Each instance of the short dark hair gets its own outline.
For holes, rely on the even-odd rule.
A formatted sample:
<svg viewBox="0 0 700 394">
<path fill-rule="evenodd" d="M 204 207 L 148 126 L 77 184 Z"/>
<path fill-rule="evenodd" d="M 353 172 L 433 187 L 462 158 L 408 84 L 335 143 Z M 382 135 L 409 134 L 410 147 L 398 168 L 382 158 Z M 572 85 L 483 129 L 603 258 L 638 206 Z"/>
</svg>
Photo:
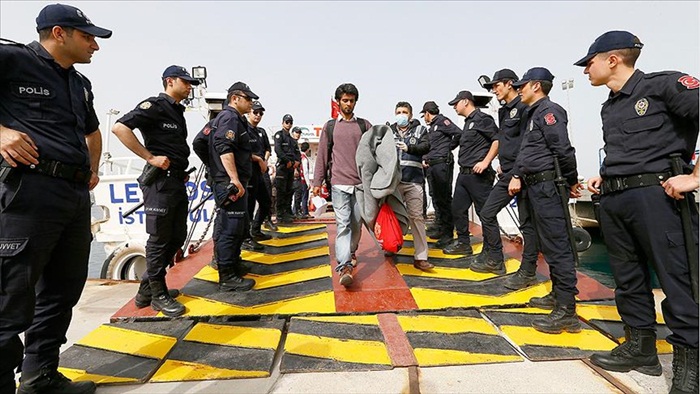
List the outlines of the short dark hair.
<svg viewBox="0 0 700 394">
<path fill-rule="evenodd" d="M 346 84 L 342 84 L 336 89 L 335 94 L 335 100 L 338 101 L 340 100 L 343 94 L 354 95 L 356 101 L 359 101 L 359 92 L 355 85 L 351 83 L 344 83 Z"/>
<path fill-rule="evenodd" d="M 300 146 L 300 151 L 303 152 L 307 152 L 305 151 L 309 150 L 310 146 L 308 142 L 303 142 Z"/>
<path fill-rule="evenodd" d="M 408 108 L 409 111 L 412 115 L 412 107 L 409 102 L 401 101 L 397 103 L 395 109 L 402 107 L 404 108 Z"/>
<path fill-rule="evenodd" d="M 48 39 L 52 36 L 52 31 L 53 27 L 48 27 L 39 31 L 39 37 L 40 41 L 44 41 Z M 67 36 L 72 36 L 73 32 L 76 29 L 72 27 L 67 27 L 61 26 L 64 31 L 69 35 Z"/>
<path fill-rule="evenodd" d="M 623 64 L 630 67 L 634 67 L 641 53 L 641 48 L 625 48 L 623 49 L 618 49 L 607 52 L 607 55 L 616 54 L 621 58 Z M 635 38 L 635 42 L 639 42 L 639 38 Z"/>
<path fill-rule="evenodd" d="M 542 90 L 545 95 L 549 95 L 549 93 L 551 90 L 553 86 L 553 83 L 550 81 L 537 81 L 540 82 L 540 83 Z"/>
<path fill-rule="evenodd" d="M 240 90 L 232 90 L 234 91 L 229 91 L 227 95 L 226 103 L 229 104 L 233 96 L 243 96 L 244 94 L 244 92 Z"/>
</svg>

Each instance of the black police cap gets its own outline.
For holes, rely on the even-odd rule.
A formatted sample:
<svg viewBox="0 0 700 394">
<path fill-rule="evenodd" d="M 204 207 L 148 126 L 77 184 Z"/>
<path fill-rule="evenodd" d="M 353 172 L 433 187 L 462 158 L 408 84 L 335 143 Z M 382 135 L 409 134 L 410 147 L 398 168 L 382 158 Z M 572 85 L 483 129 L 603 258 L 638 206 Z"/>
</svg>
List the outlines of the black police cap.
<svg viewBox="0 0 700 394">
<path fill-rule="evenodd" d="M 439 108 L 437 104 L 433 101 L 428 101 L 423 105 L 423 109 L 419 113 L 424 114 L 426 112 L 435 112 L 439 113 Z"/>
<path fill-rule="evenodd" d="M 293 119 L 292 115 L 288 114 L 285 114 L 283 117 L 283 123 L 290 122 L 288 123 L 293 123 Z"/>
<path fill-rule="evenodd" d="M 199 85 L 200 81 L 192 77 L 187 70 L 183 67 L 175 65 L 171 65 L 165 69 L 162 75 L 162 79 L 170 77 L 174 78 L 175 77 L 182 79 L 188 82 L 193 85 Z"/>
<path fill-rule="evenodd" d="M 259 101 L 255 101 L 253 104 L 252 109 L 254 111 L 259 111 L 257 110 L 265 111 L 265 109 Z"/>
<path fill-rule="evenodd" d="M 250 98 L 254 100 L 255 100 L 259 99 L 259 95 L 258 97 L 255 93 L 254 94 L 248 85 L 243 82 L 240 82 L 240 81 L 235 83 L 229 87 L 228 91 L 229 93 L 233 91 L 240 91 L 244 93 Z"/>
<path fill-rule="evenodd" d="M 586 56 L 573 64 L 577 66 L 586 67 L 590 59 L 592 59 L 596 54 L 606 52 L 617 49 L 636 48 L 640 49 L 644 46 L 637 37 L 631 33 L 626 31 L 609 31 L 598 37 L 590 47 Z"/>
<path fill-rule="evenodd" d="M 483 87 L 489 91 L 497 82 L 501 82 L 509 80 L 513 81 L 517 81 L 518 77 L 516 73 L 510 69 L 503 69 L 495 72 L 493 77 L 491 81 L 483 84 Z"/>
<path fill-rule="evenodd" d="M 474 102 L 474 98 L 471 92 L 467 91 L 460 91 L 456 96 L 454 99 L 449 102 L 448 101 L 448 105 L 453 106 L 457 104 L 460 100 L 467 99 L 473 102 Z"/>
<path fill-rule="evenodd" d="M 71 27 L 100 38 L 108 38 L 112 36 L 112 31 L 94 25 L 91 21 L 82 11 L 75 7 L 69 5 L 59 4 L 51 4 L 42 9 L 36 19 L 37 31 L 56 26 L 67 27 Z"/>
<path fill-rule="evenodd" d="M 531 81 L 544 81 L 553 82 L 554 77 L 549 70 L 543 67 L 534 67 L 527 71 L 519 81 L 513 82 L 512 86 L 515 88 L 518 88 L 522 86 Z"/>
</svg>

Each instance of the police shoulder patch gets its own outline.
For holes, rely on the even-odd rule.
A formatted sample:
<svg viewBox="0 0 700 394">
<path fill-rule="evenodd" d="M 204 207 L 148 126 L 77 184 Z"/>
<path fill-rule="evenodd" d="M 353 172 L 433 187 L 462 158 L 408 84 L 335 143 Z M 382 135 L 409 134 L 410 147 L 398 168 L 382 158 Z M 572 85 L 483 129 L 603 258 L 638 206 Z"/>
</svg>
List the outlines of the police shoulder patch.
<svg viewBox="0 0 700 394">
<path fill-rule="evenodd" d="M 416 144 L 416 139 L 415 137 L 411 137 L 409 140 L 409 144 L 413 145 Z"/>
<path fill-rule="evenodd" d="M 443 123 L 444 123 L 445 126 L 450 126 L 451 124 L 451 122 L 447 119 L 445 119 Z"/>
<path fill-rule="evenodd" d="M 202 131 L 202 133 L 206 136 L 208 136 L 210 134 L 211 130 L 212 129 L 208 126 L 206 126 Z"/>
<path fill-rule="evenodd" d="M 474 122 L 470 122 L 468 126 L 468 129 L 473 129 L 474 125 Z"/>
<path fill-rule="evenodd" d="M 546 124 L 551 126 L 552 125 L 556 124 L 557 120 L 554 114 L 550 112 L 545 115 L 544 118 Z"/>
<path fill-rule="evenodd" d="M 517 108 L 514 108 L 510 111 L 509 116 L 510 114 L 510 118 L 512 118 L 516 116 L 518 112 Z"/>
<path fill-rule="evenodd" d="M 689 90 L 692 89 L 698 89 L 700 86 L 700 81 L 696 78 L 692 76 L 688 75 L 684 75 L 678 79 L 678 83 L 682 85 L 684 87 Z"/>
<path fill-rule="evenodd" d="M 641 116 L 645 115 L 649 107 L 649 103 L 647 99 L 646 98 L 642 98 L 635 103 L 635 110 L 638 115 Z"/>
<path fill-rule="evenodd" d="M 143 101 L 139 106 L 140 109 L 147 110 L 152 106 L 151 102 L 147 101 Z"/>
<path fill-rule="evenodd" d="M 235 138 L 235 134 L 233 130 L 227 130 L 225 133 L 225 138 L 233 141 Z"/>
</svg>

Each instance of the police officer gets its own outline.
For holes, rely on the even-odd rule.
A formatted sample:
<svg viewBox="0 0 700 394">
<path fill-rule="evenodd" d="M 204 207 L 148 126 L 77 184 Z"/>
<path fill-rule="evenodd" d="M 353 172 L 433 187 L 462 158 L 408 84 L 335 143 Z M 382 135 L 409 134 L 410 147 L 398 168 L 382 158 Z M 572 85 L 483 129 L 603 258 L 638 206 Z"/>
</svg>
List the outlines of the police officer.
<svg viewBox="0 0 700 394">
<path fill-rule="evenodd" d="M 396 122 L 390 126 L 394 134 L 399 152 L 401 175 L 401 182 L 398 187 L 409 215 L 409 222 L 413 237 L 414 249 L 414 267 L 421 270 L 431 270 L 435 266 L 428 261 L 428 249 L 425 224 L 423 214 L 424 192 L 424 173 L 422 165 L 422 156 L 429 151 L 428 131 L 418 120 L 412 118 L 412 107 L 409 102 L 401 101 L 396 104 L 395 111 Z"/>
<path fill-rule="evenodd" d="M 212 122 L 209 162 L 216 204 L 221 208 L 216 219 L 214 246 L 218 265 L 220 291 L 248 291 L 255 285 L 254 279 L 242 278 L 244 271 L 240 255 L 242 242 L 245 236 L 246 216 L 248 208 L 246 190 L 247 183 L 251 179 L 253 168 L 251 158 L 253 153 L 250 141 L 250 129 L 244 115 L 252 109 L 253 100 L 260 98 L 253 93 L 248 85 L 242 82 L 236 82 L 228 90 L 227 105 Z"/>
<path fill-rule="evenodd" d="M 525 112 L 527 107 L 521 100 L 511 83 L 518 81 L 517 73 L 509 69 L 503 69 L 495 72 L 491 81 L 482 86 L 493 93 L 499 101 L 505 103 L 499 110 L 499 144 L 498 148 L 499 166 L 497 170 L 499 177 L 483 207 L 480 213 L 484 242 L 484 249 L 487 250 L 488 259 L 475 262 L 471 264 L 471 268 L 478 270 L 482 268 L 488 272 L 500 271 L 502 264 L 489 264 L 489 262 L 502 262 L 504 258 L 503 247 L 496 219 L 498 214 L 512 199 L 508 192 L 508 186 L 512 176 L 514 163 L 519 153 L 526 122 Z M 517 272 L 506 280 L 505 287 L 515 291 L 536 283 L 536 264 L 538 256 L 537 237 L 527 207 L 527 199 L 518 198 L 519 227 L 523 236 L 524 244 L 521 265 Z"/>
<path fill-rule="evenodd" d="M 274 137 L 275 151 L 277 158 L 275 182 L 277 190 L 277 199 L 276 203 L 278 223 L 283 223 L 288 224 L 293 222 L 293 217 L 291 208 L 293 188 L 294 172 L 299 166 L 301 158 L 297 140 L 290 135 L 290 131 L 294 120 L 290 114 L 286 114 L 283 118 L 283 124 L 282 129 L 277 132 Z"/>
<path fill-rule="evenodd" d="M 439 108 L 434 101 L 429 101 L 424 104 L 421 113 L 429 127 L 428 139 L 430 144 L 430 150 L 424 157 L 424 163 L 427 167 L 429 186 L 432 191 L 432 198 L 436 213 L 436 219 L 439 223 L 439 231 L 437 235 L 438 241 L 435 245 L 439 248 L 444 248 L 451 244 L 453 239 L 454 225 L 452 213 L 452 191 L 454 158 L 451 151 L 459 145 L 459 136 L 462 132 L 451 120 L 439 113 Z"/>
<path fill-rule="evenodd" d="M 576 313 L 575 296 L 578 292 L 574 255 L 567 233 L 564 207 L 555 184 L 555 160 L 558 160 L 562 174 L 570 188 L 570 197 L 580 196 L 574 147 L 570 145 L 567 129 L 567 115 L 563 108 L 550 100 L 548 96 L 554 77 L 546 68 L 536 67 L 527 71 L 521 80 L 511 84 L 518 89 L 523 103 L 529 105 L 526 123 L 526 129 L 522 144 L 508 189 L 511 196 L 523 190 L 522 196 L 528 199 L 533 217 L 540 237 L 541 250 L 550 268 L 550 275 L 552 282 L 552 292 L 544 297 L 536 297 L 530 300 L 530 306 L 554 310 L 548 315 L 533 321 L 533 327 L 537 330 L 548 333 L 578 332 L 582 329 Z"/>
<path fill-rule="evenodd" d="M 147 169 L 138 181 L 144 197 L 144 209 L 146 216 L 146 230 L 149 235 L 146 245 L 146 257 L 147 267 L 135 299 L 136 306 L 142 308 L 150 305 L 153 309 L 171 317 L 180 316 L 185 312 L 185 307 L 173 298 L 180 294 L 177 290 L 168 291 L 165 281 L 167 267 L 172 264 L 176 252 L 182 247 L 186 237 L 188 200 L 184 182 L 190 151 L 187 142 L 187 129 L 184 113 L 185 108 L 180 102 L 189 96 L 192 85 L 198 85 L 200 81 L 191 77 L 184 67 L 173 65 L 165 69 L 162 75 L 162 80 L 165 91 L 156 97 L 151 97 L 143 101 L 133 110 L 121 117 L 111 130 L 127 148 L 147 162 Z M 139 141 L 133 131 L 136 127 L 140 130 L 144 140 L 144 145 Z M 149 170 L 154 172 L 155 176 L 147 179 Z"/>
<path fill-rule="evenodd" d="M 90 381 L 74 383 L 57 371 L 60 346 L 65 343 L 73 306 L 78 302 L 86 280 L 91 237 L 89 192 L 99 181 L 97 173 L 101 149 L 99 123 L 93 105 L 93 95 L 90 81 L 72 66 L 90 63 L 93 53 L 100 49 L 94 37 L 109 38 L 113 32 L 94 25 L 81 10 L 68 5 L 52 4 L 43 8 L 36 19 L 39 40 L 26 45 L 13 43 L 0 45 L 0 175 L 0 393 L 15 393 L 14 370 L 22 363 L 19 393 L 49 392 L 54 393 L 95 393 L 96 385 Z M 18 335 L 24 331 L 24 346 Z"/>
<path fill-rule="evenodd" d="M 498 141 L 497 137 L 498 129 L 493 118 L 489 115 L 482 112 L 477 107 L 472 93 L 468 91 L 461 91 L 448 104 L 453 106 L 458 115 L 466 117 L 463 130 L 459 137 L 459 148 L 458 162 L 460 170 L 455 186 L 452 204 L 452 212 L 458 239 L 442 251 L 446 254 L 458 254 L 471 255 L 473 251 L 470 244 L 469 222 L 468 211 L 473 203 L 479 215 L 491 190 L 495 177 L 495 172 L 491 166 L 491 162 L 498 153 Z M 472 270 L 479 272 L 493 272 L 499 274 L 505 274 L 503 259 L 495 260 L 488 258 L 485 264 L 478 266 L 471 264 Z M 481 225 L 488 227 L 483 231 L 498 232 L 498 223 L 489 222 Z M 480 104 L 485 105 L 489 100 L 481 100 Z"/>
<path fill-rule="evenodd" d="M 647 264 L 652 263 L 666 297 L 661 305 L 666 325 L 673 333 L 666 338 L 674 347 L 672 393 L 698 393 L 698 303 L 692 296 L 689 264 L 697 265 L 697 261 L 689 262 L 686 253 L 681 217 L 674 194 L 666 195 L 664 188 L 688 176 L 671 177 L 671 154 L 679 154 L 684 163 L 689 163 L 698 137 L 700 84 L 699 80 L 682 72 L 668 71 L 646 74 L 634 68 L 643 45 L 637 37 L 627 31 L 610 31 L 598 37 L 590 47 L 587 55 L 574 64 L 583 67 L 593 86 L 608 86 L 610 94 L 601 111 L 606 155 L 599 176 L 589 180 L 589 191 L 600 194 L 600 223 L 608 250 L 612 270 L 616 283 L 616 302 L 618 311 L 625 325 L 626 341 L 611 352 L 591 355 L 591 362 L 605 369 L 625 372 L 633 369 L 646 374 L 657 376 L 663 374 L 656 351 L 655 304 Z M 688 247 L 698 253 L 698 214 L 693 195 L 689 193 L 684 197 L 690 200 L 690 238 L 696 242 Z M 690 173 L 690 167 L 685 164 L 685 170 Z"/>
<path fill-rule="evenodd" d="M 263 160 L 264 154 L 261 153 L 263 146 L 257 131 L 250 122 L 251 111 L 245 115 L 249 129 L 249 133 L 251 150 L 251 160 L 253 163 L 253 170 L 251 174 L 251 178 L 247 185 L 246 197 L 248 202 L 245 220 L 245 235 L 242 247 L 244 249 L 254 251 L 264 251 L 264 246 L 258 243 L 251 235 L 251 226 L 255 205 L 258 198 L 259 186 L 261 175 L 259 171 L 261 164 L 265 166 L 265 170 L 267 169 L 266 164 Z M 262 234 L 258 239 L 265 240 L 270 239 L 270 236 Z M 269 205 L 270 201 L 266 201 L 266 205 Z"/>
<path fill-rule="evenodd" d="M 253 172 L 250 184 L 254 185 L 252 196 L 256 199 L 249 198 L 249 216 L 253 218 L 251 226 L 251 235 L 255 241 L 271 239 L 271 237 L 261 231 L 262 222 L 270 217 L 271 198 L 271 194 L 268 170 L 268 160 L 271 154 L 271 146 L 266 132 L 264 128 L 258 126 L 264 114 L 265 109 L 259 101 L 255 101 L 252 107 L 252 111 L 246 115 L 248 121 L 252 129 L 252 135 L 257 142 L 257 147 L 253 154 Z M 256 201 L 258 204 L 258 209 L 254 216 L 253 216 Z M 267 175 L 267 182 L 264 180 Z"/>
</svg>

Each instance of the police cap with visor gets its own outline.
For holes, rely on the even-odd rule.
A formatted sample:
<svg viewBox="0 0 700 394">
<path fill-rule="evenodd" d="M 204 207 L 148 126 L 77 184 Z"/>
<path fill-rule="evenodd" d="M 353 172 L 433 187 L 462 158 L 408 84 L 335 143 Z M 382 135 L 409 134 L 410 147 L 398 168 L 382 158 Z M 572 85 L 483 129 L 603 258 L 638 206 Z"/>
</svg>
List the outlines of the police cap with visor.
<svg viewBox="0 0 700 394">
<path fill-rule="evenodd" d="M 91 35 L 102 38 L 108 38 L 112 36 L 112 31 L 94 25 L 88 17 L 80 10 L 72 6 L 61 4 L 53 4 L 47 6 L 42 9 L 36 19 L 37 31 L 39 31 L 57 26 L 74 28 Z"/>
<path fill-rule="evenodd" d="M 165 69 L 162 76 L 162 79 L 165 79 L 169 77 L 173 78 L 177 77 L 188 82 L 192 85 L 199 85 L 200 81 L 197 79 L 192 77 L 185 68 L 180 66 L 172 65 Z"/>
<path fill-rule="evenodd" d="M 588 63 L 595 55 L 617 49 L 636 48 L 641 49 L 643 46 L 638 37 L 627 31 L 609 31 L 598 37 L 590 47 L 586 56 L 573 64 L 577 66 L 586 67 Z"/>
<path fill-rule="evenodd" d="M 240 81 L 235 83 L 229 87 L 228 92 L 239 91 L 243 92 L 247 97 L 252 99 L 255 100 L 259 99 L 259 96 L 252 92 L 252 91 L 248 85 Z"/>
<path fill-rule="evenodd" d="M 513 82 L 512 86 L 517 89 L 532 81 L 542 81 L 553 82 L 554 77 L 548 69 L 541 67 L 534 67 L 529 70 L 524 74 L 522 79 L 518 81 Z"/>
<path fill-rule="evenodd" d="M 496 83 L 501 82 L 507 81 L 508 80 L 515 81 L 519 80 L 517 74 L 513 71 L 509 69 L 503 69 L 495 72 L 493 78 L 488 82 L 483 83 L 483 87 L 489 91 Z"/>
</svg>

